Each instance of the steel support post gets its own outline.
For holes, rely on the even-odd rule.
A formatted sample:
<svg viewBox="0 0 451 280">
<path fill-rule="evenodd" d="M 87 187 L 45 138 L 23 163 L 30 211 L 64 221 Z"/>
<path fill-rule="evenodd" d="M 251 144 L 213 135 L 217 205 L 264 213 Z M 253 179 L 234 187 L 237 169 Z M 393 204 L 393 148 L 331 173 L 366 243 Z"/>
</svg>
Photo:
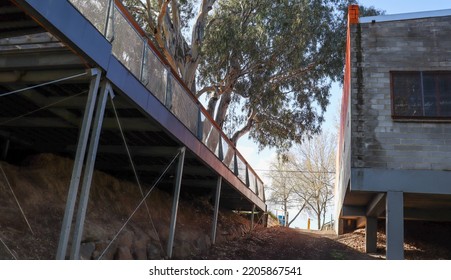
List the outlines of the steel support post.
<svg viewBox="0 0 451 280">
<path fill-rule="evenodd" d="M 85 219 L 92 179 L 96 158 L 100 135 L 101 133 L 105 109 L 108 96 L 114 94 L 108 81 L 102 81 L 101 89 L 101 93 L 97 102 L 96 112 L 95 114 L 93 130 L 91 135 L 90 140 L 85 169 L 83 175 L 82 187 L 79 199 L 77 216 L 74 231 L 70 257 L 72 259 L 78 260 L 80 257 L 79 253 L 83 232 Z"/>
<path fill-rule="evenodd" d="M 109 42 L 112 42 L 114 39 L 114 11 L 115 9 L 114 4 L 114 0 L 109 0 L 107 13 L 107 17 L 105 23 L 104 35 Z"/>
<path fill-rule="evenodd" d="M 387 192 L 386 205 L 386 260 L 400 260 L 404 259 L 404 225 L 403 202 L 403 192 L 398 192 L 391 191 Z"/>
<path fill-rule="evenodd" d="M 222 141 L 222 136 L 220 135 L 219 134 L 218 150 L 218 157 L 221 162 L 224 161 L 224 153 Z"/>
<path fill-rule="evenodd" d="M 246 164 L 245 171 L 245 182 L 247 187 L 249 188 L 250 186 L 249 171 L 249 169 L 247 165 Z M 257 192 L 256 193 L 258 196 Z M 252 191 L 254 191 L 253 189 Z"/>
<path fill-rule="evenodd" d="M 377 250 L 377 217 L 366 217 L 365 239 L 365 245 L 366 253 L 375 253 Z"/>
<path fill-rule="evenodd" d="M 165 78 L 166 76 L 166 81 L 165 100 L 165 105 L 170 111 L 172 108 L 172 94 L 173 96 L 172 89 L 172 75 L 170 71 L 168 69 L 166 72 Z"/>
<path fill-rule="evenodd" d="M 234 152 L 234 159 L 233 157 L 234 163 L 234 173 L 237 177 L 239 173 L 238 164 L 236 150 Z"/>
<path fill-rule="evenodd" d="M 269 217 L 268 213 L 267 206 L 265 206 L 264 221 L 263 227 L 264 225 L 265 229 L 268 225 L 268 217 L 269 219 L 268 215 Z"/>
<path fill-rule="evenodd" d="M 211 243 L 214 245 L 216 241 L 217 226 L 219 210 L 220 201 L 222 184 L 222 178 L 223 177 L 219 176 L 217 182 L 215 198 L 215 202 L 213 219 L 212 228 L 211 239 Z"/>
<path fill-rule="evenodd" d="M 95 107 L 101 75 L 101 70 L 97 69 L 91 69 L 92 80 L 91 79 L 88 97 L 81 128 L 80 131 L 74 163 L 67 199 L 59 241 L 56 257 L 56 259 L 65 259 L 74 211 L 83 164 L 85 156 L 88 139 Z"/>
<path fill-rule="evenodd" d="M 255 203 L 252 208 L 251 219 L 251 230 L 255 229 L 254 228 L 254 222 L 255 208 L 256 208 Z"/>
<path fill-rule="evenodd" d="M 203 136 L 203 129 L 202 114 L 201 109 L 202 108 L 198 107 L 197 128 L 197 136 L 198 140 L 202 142 Z"/>
<path fill-rule="evenodd" d="M 173 245 L 174 241 L 176 224 L 178 208 L 179 200 L 183 170 L 186 147 L 182 147 L 179 154 L 176 178 L 174 189 L 174 195 L 173 200 L 171 220 L 170 229 L 167 247 L 167 255 L 170 260 L 172 257 Z"/>
</svg>

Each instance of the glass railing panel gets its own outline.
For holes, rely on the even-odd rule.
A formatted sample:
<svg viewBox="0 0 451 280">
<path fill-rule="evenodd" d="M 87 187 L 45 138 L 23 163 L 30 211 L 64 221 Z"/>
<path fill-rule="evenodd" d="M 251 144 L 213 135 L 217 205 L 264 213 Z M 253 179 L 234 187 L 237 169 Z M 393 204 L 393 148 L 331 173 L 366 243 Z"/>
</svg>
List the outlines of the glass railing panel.
<svg viewBox="0 0 451 280">
<path fill-rule="evenodd" d="M 105 27 L 106 23 L 108 10 L 109 0 L 69 0 L 69 2 L 85 16 L 99 31 L 100 33 L 104 34 Z"/>
<path fill-rule="evenodd" d="M 143 54 L 144 42 L 142 38 L 133 27 L 122 14 L 119 9 L 115 6 L 114 21 L 114 38 L 112 42 L 112 51 L 114 56 L 129 70 L 137 77 L 140 78 L 141 69 L 142 65 L 142 60 Z"/>
<path fill-rule="evenodd" d="M 197 104 L 195 102 L 175 78 L 173 78 L 174 82 L 173 81 L 172 96 L 172 106 L 171 110 L 185 126 L 189 128 L 189 129 L 193 134 L 197 135 L 198 110 Z"/>
<path fill-rule="evenodd" d="M 256 177 L 254 173 L 250 170 L 249 171 L 249 189 L 250 189 L 255 193 L 259 192 L 259 190 L 257 190 L 256 179 Z"/>
<path fill-rule="evenodd" d="M 212 123 L 209 118 L 205 117 L 205 118 L 202 125 L 203 125 L 203 130 L 202 141 L 209 149 L 211 151 L 216 154 L 219 143 L 220 136 L 220 132 L 218 130 Z"/>
<path fill-rule="evenodd" d="M 243 159 L 240 155 L 237 155 L 238 174 L 238 176 L 243 183 L 246 184 L 246 165 Z"/>
<path fill-rule="evenodd" d="M 259 179 L 257 179 L 258 196 L 259 198 L 265 202 L 264 183 L 263 185 L 263 182 Z"/>
<path fill-rule="evenodd" d="M 230 157 L 229 154 L 233 152 L 231 147 L 230 147 L 229 143 L 224 137 L 224 135 L 221 135 L 222 147 L 224 159 L 225 160 L 227 156 Z M 233 172 L 233 169 L 232 170 Z"/>
<path fill-rule="evenodd" d="M 142 76 L 142 82 L 150 92 L 160 100 L 164 105 L 165 101 L 165 95 L 167 79 L 167 71 L 165 66 L 155 54 L 151 48 L 147 46 L 146 48 L 143 71 Z"/>
</svg>

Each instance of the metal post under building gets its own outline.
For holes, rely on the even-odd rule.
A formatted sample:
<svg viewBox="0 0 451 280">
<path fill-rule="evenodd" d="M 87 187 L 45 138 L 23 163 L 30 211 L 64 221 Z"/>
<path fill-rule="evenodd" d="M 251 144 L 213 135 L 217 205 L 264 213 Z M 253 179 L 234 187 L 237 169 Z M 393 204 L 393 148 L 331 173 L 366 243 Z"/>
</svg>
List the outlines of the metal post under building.
<svg viewBox="0 0 451 280">
<path fill-rule="evenodd" d="M 179 200 L 183 170 L 186 147 L 181 147 L 178 161 L 176 177 L 174 189 L 174 193 L 172 211 L 170 229 L 167 247 L 167 255 L 170 260 L 172 258 L 173 244 L 174 243 L 175 231 L 177 216 Z"/>
<path fill-rule="evenodd" d="M 222 183 L 222 178 L 220 175 L 218 178 L 216 190 L 215 200 L 214 213 L 212 226 L 211 243 L 214 245 L 216 241 L 217 226 L 219 209 L 220 200 Z"/>
<path fill-rule="evenodd" d="M 256 209 L 255 203 L 252 208 L 251 219 L 251 230 L 255 229 L 254 228 L 254 221 L 255 207 Z"/>
<path fill-rule="evenodd" d="M 108 98 L 108 96 L 113 95 L 112 89 L 108 81 L 104 80 L 102 83 L 100 96 L 98 100 L 94 122 L 93 131 L 90 140 L 85 170 L 84 170 L 81 193 L 79 198 L 78 211 L 74 231 L 70 257 L 72 259 L 78 260 L 80 257 L 80 247 L 84 226 L 92 179 L 96 158 L 98 145 L 102 127 L 105 109 Z"/>
<path fill-rule="evenodd" d="M 67 198 L 66 205 L 59 241 L 56 258 L 61 260 L 65 259 L 72 222 L 75 205 L 85 156 L 93 116 L 101 77 L 101 70 L 97 69 L 91 69 L 92 78 L 90 83 L 89 92 L 79 136 L 72 174 Z"/>
</svg>

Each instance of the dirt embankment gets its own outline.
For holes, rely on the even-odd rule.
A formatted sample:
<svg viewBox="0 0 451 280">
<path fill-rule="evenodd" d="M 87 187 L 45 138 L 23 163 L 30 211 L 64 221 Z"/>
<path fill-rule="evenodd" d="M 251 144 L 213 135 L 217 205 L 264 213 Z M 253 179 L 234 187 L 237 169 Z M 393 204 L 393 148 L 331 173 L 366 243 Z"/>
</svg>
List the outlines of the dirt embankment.
<svg viewBox="0 0 451 280">
<path fill-rule="evenodd" d="M 21 259 L 55 259 L 56 252 L 73 162 L 68 159 L 49 154 L 43 154 L 31 158 L 21 166 L 14 166 L 4 162 L 0 162 L 9 182 L 9 186 L 0 170 L 0 240 L 0 259 Z M 144 206 L 139 209 L 118 237 L 106 251 L 108 245 L 141 200 L 142 196 L 136 184 L 119 180 L 107 174 L 96 171 L 94 174 L 81 249 L 82 259 L 96 259 L 104 253 L 103 259 L 160 259 L 165 258 L 171 211 L 172 199 L 168 193 L 155 189 L 146 200 L 149 211 Z M 210 236 L 213 208 L 206 198 L 199 198 L 195 200 L 180 201 L 173 254 L 174 258 L 186 258 L 205 251 L 210 247 Z M 223 212 L 219 214 L 218 237 L 219 242 L 245 234 L 249 229 L 249 221 L 231 212 Z M 33 232 L 29 228 L 11 191 L 10 185 Z M 144 193 L 150 186 L 144 186 Z"/>
</svg>

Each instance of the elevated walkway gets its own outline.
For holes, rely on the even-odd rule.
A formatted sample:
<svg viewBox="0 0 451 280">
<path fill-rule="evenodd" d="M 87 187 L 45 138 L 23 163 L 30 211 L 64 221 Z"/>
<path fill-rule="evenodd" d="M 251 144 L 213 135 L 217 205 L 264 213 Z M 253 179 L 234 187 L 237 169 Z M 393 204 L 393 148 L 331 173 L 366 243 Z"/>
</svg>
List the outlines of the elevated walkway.
<svg viewBox="0 0 451 280">
<path fill-rule="evenodd" d="M 13 0 L 0 2 L 0 139 L 2 159 L 13 162 L 33 153 L 54 153 L 74 158 L 75 162 L 68 195 L 57 258 L 66 259 L 69 235 L 74 235 L 71 258 L 78 258 L 77 245 L 82 238 L 84 218 L 94 163 L 96 169 L 133 181 L 138 179 L 142 185 L 151 185 L 158 180 L 158 187 L 174 193 L 173 215 L 171 229 L 172 239 L 175 229 L 179 191 L 196 195 L 211 196 L 215 207 L 213 221 L 212 242 L 215 238 L 218 207 L 241 211 L 252 211 L 261 216 L 266 209 L 263 183 L 255 172 L 162 57 L 119 1 L 105 0 L 60 0 Z M 76 200 L 79 206 L 75 226 L 72 231 Z M 179 163 L 168 169 L 169 163 L 175 159 Z M 172 245 L 168 243 L 168 256 L 172 251 Z"/>
</svg>

